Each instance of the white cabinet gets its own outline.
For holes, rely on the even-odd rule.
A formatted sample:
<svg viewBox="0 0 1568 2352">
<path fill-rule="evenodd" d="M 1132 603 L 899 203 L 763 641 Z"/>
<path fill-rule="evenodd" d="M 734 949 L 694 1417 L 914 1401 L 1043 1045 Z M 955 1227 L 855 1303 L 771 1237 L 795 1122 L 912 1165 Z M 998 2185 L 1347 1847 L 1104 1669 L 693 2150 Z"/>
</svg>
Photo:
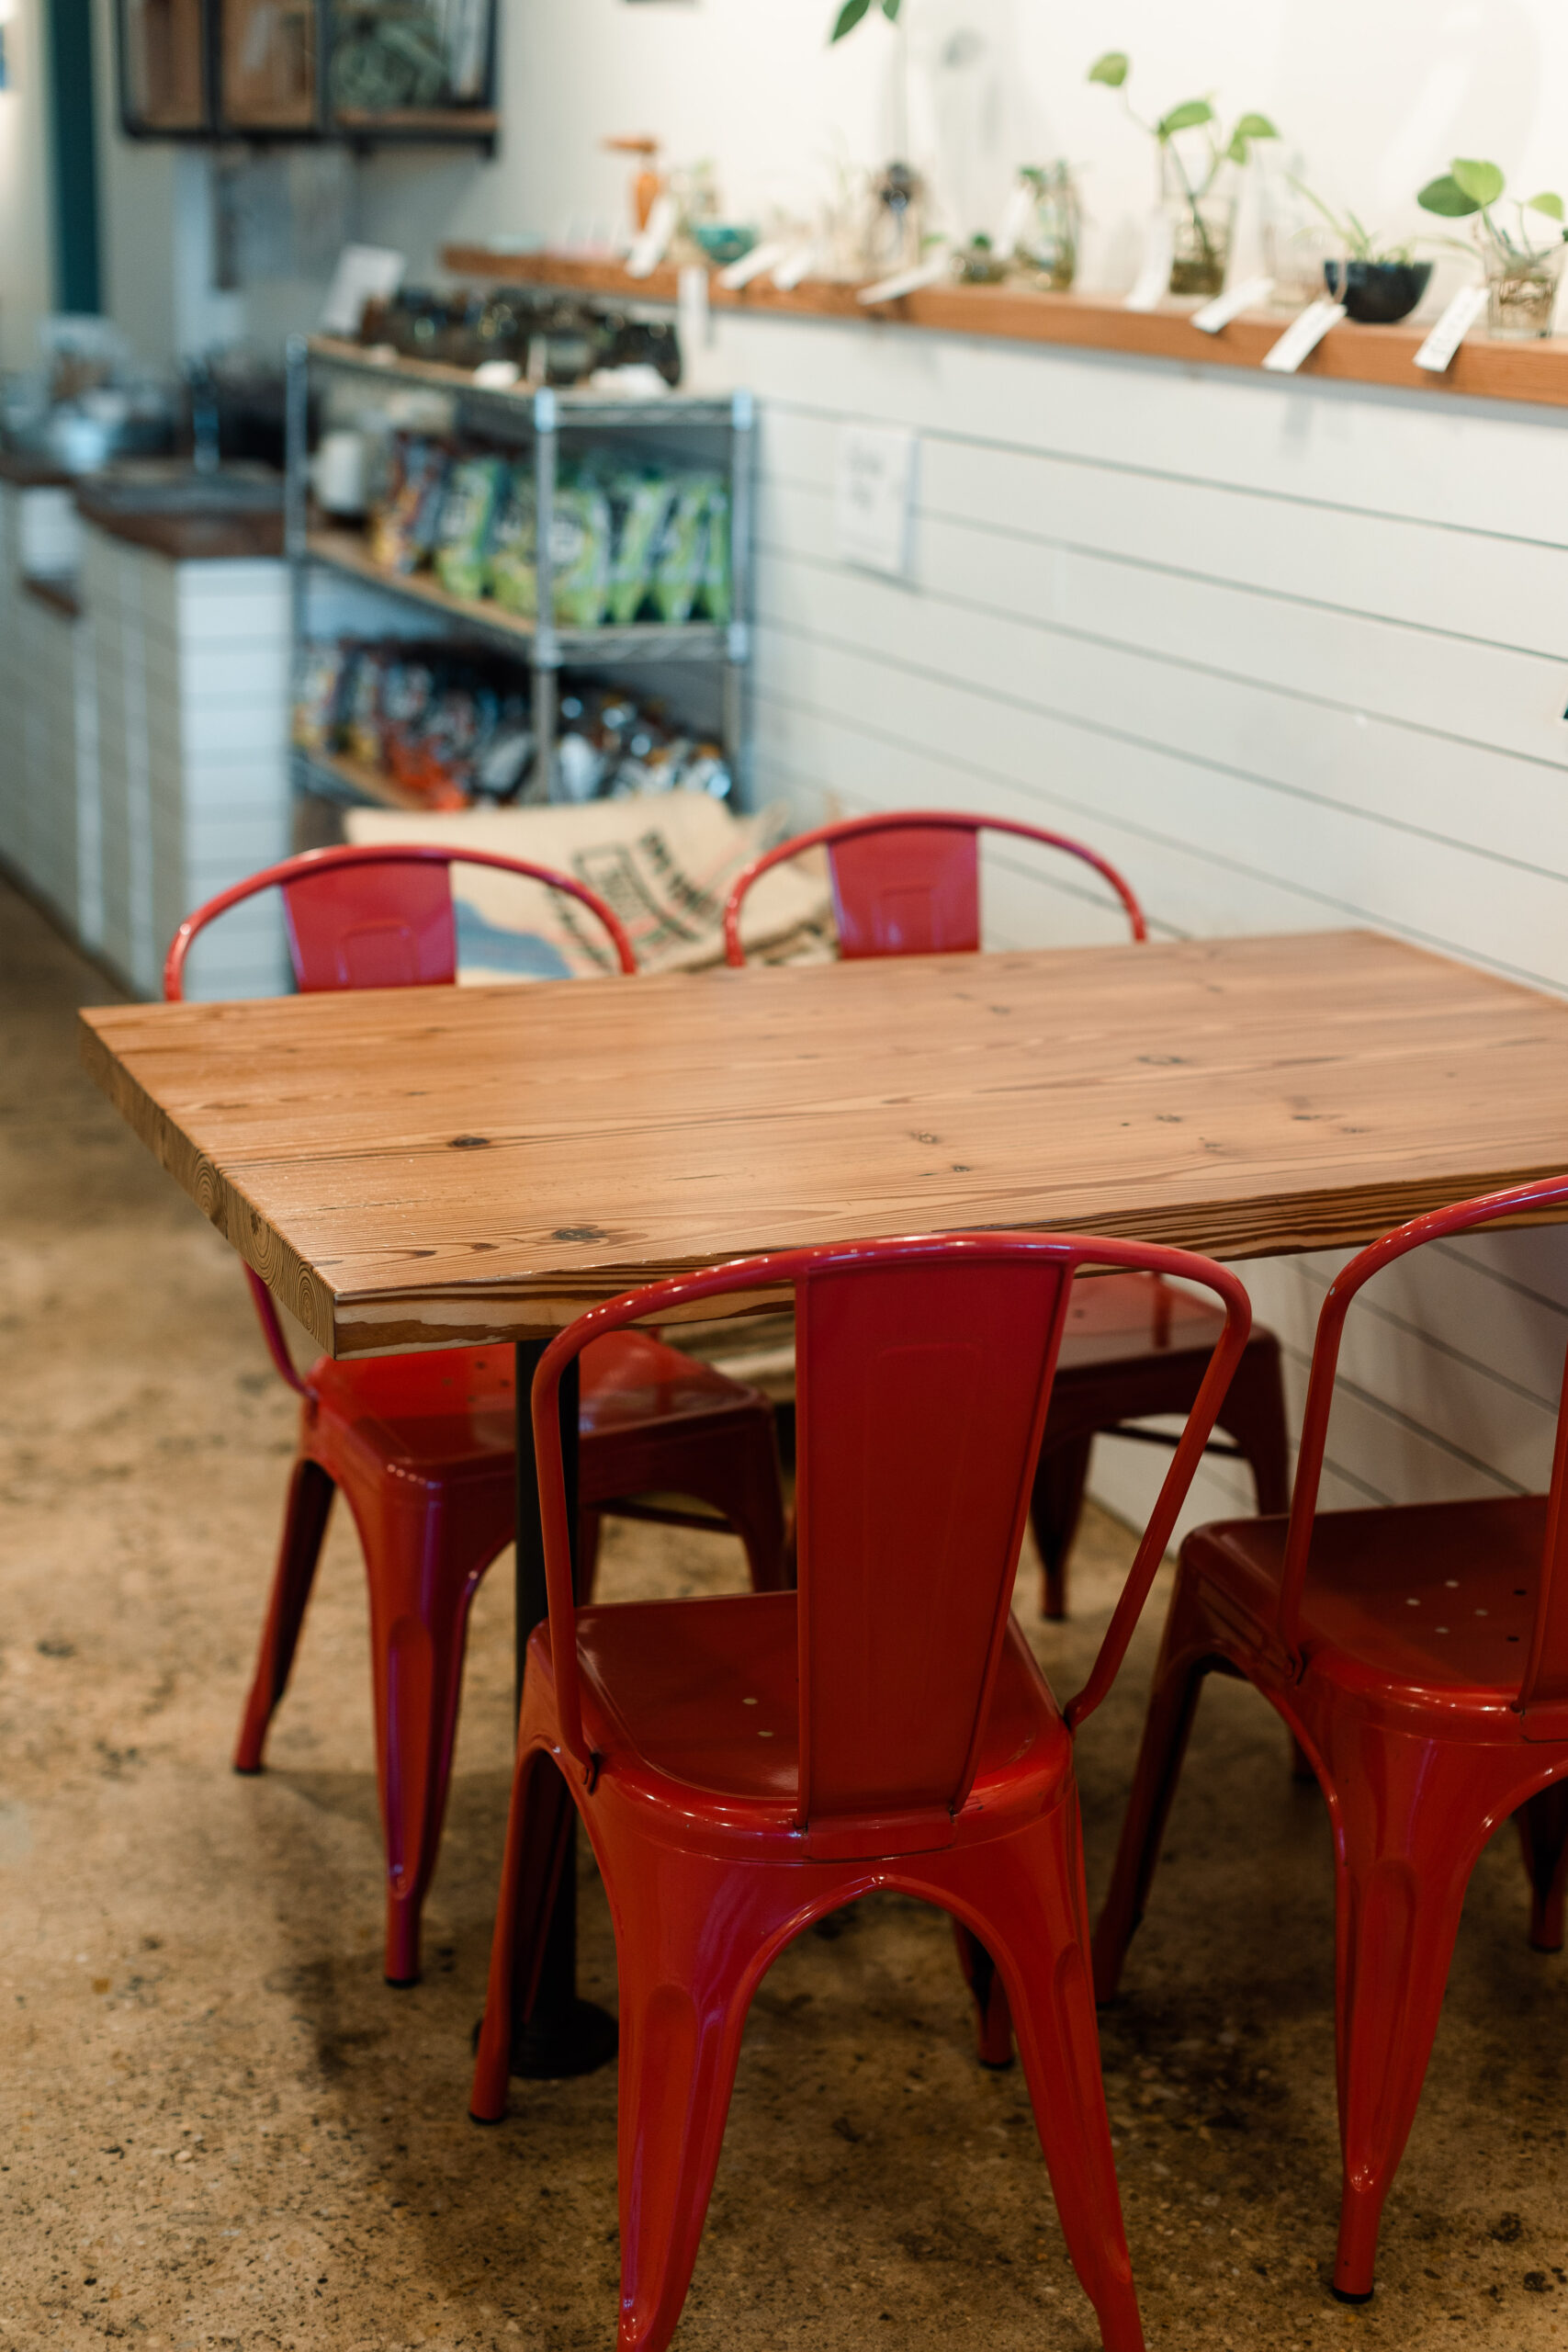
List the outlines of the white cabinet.
<svg viewBox="0 0 1568 2352">
<path fill-rule="evenodd" d="M 288 854 L 288 590 L 283 562 L 267 558 L 175 561 L 93 526 L 86 531 L 82 586 L 91 628 L 102 802 L 103 955 L 141 994 L 156 994 L 169 939 L 186 912 L 222 888 Z M 237 910 L 197 946 L 186 972 L 186 994 L 206 999 L 281 992 L 290 985 L 278 904 L 270 897 Z"/>
</svg>

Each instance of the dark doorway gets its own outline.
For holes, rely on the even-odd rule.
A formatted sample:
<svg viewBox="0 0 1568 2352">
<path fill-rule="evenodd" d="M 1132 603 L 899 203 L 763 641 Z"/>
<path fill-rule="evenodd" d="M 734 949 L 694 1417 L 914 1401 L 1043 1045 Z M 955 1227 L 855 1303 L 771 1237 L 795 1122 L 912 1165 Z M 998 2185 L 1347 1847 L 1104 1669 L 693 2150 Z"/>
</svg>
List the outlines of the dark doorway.
<svg viewBox="0 0 1568 2352">
<path fill-rule="evenodd" d="M 58 307 L 67 312 L 96 313 L 101 309 L 98 207 L 91 0 L 48 0 L 49 85 L 53 164 L 55 299 Z"/>
</svg>

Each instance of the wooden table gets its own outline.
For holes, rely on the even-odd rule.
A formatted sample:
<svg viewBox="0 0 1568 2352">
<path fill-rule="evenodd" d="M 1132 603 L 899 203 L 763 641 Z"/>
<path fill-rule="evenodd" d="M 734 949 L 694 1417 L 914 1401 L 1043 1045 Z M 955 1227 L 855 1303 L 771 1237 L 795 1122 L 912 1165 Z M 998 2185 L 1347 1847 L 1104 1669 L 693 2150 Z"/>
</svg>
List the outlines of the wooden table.
<svg viewBox="0 0 1568 2352">
<path fill-rule="evenodd" d="M 1157 945 L 938 958 L 473 989 L 345 993 L 213 1005 L 128 1005 L 83 1012 L 85 1061 L 138 1133 L 325 1350 L 339 1355 L 535 1337 L 619 1288 L 749 1250 L 944 1227 L 1052 1227 L 1140 1236 L 1236 1258 L 1365 1240 L 1408 1214 L 1568 1165 L 1568 1003 L 1373 933 L 1321 933 Z"/>
<path fill-rule="evenodd" d="M 1371 933 L 1320 933 L 1057 953 L 976 956 L 511 987 L 321 995 L 221 1005 L 127 1005 L 82 1014 L 85 1064 L 172 1173 L 327 1351 L 336 1354 L 517 1340 L 521 1406 L 538 1339 L 596 1299 L 671 1272 L 761 1249 L 942 1227 L 1058 1227 L 1180 1243 L 1231 1258 L 1365 1241 L 1416 1211 L 1568 1167 L 1568 1003 Z M 519 1414 L 519 1641 L 544 1611 L 526 1410 Z M 563 1905 L 551 1995 L 558 2018 L 574 2016 L 569 1909 Z"/>
</svg>

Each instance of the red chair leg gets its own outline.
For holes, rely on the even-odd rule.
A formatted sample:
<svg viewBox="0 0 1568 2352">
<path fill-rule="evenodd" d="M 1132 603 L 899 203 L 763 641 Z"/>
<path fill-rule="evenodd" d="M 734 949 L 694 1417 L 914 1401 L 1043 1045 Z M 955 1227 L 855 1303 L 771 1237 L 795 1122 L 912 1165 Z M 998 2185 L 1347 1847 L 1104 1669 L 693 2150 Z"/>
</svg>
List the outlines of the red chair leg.
<svg viewBox="0 0 1568 2352">
<path fill-rule="evenodd" d="M 1049 1621 L 1061 1621 L 1066 1617 L 1066 1561 L 1080 1518 L 1093 1438 L 1092 1433 L 1072 1437 L 1042 1452 L 1031 1494 L 1031 1523 L 1043 1565 L 1041 1614 Z"/>
<path fill-rule="evenodd" d="M 422 1908 L 436 1860 L 449 1784 L 468 1611 L 473 1592 L 494 1548 L 490 1541 L 477 1558 L 473 1544 L 464 1542 L 459 1509 L 386 1508 L 363 1527 L 370 1601 L 370 1630 L 378 1773 L 387 1874 L 386 1978 L 399 1986 L 418 1981 Z"/>
<path fill-rule="evenodd" d="M 1123 2224 L 1102 2080 L 1092 1985 L 1077 1792 L 1013 1837 L 964 1860 L 950 1882 L 984 1903 L 982 1935 L 1004 1983 L 1042 2145 L 1070 2257 L 1098 2316 L 1105 2352 L 1143 2352 L 1144 2339 Z"/>
<path fill-rule="evenodd" d="M 520 1749 L 510 1805 L 488 1988 L 469 2107 L 476 2121 L 499 2122 L 506 2111 L 514 2020 L 525 2022 L 532 2007 L 550 1915 L 569 1840 L 572 1806 L 567 1785 L 547 1748 L 524 1745 Z"/>
<path fill-rule="evenodd" d="M 1559 1781 L 1538 1792 L 1516 1815 L 1526 1870 L 1530 1881 L 1532 1896 L 1529 1940 L 1534 1949 L 1547 1952 L 1560 1951 L 1564 1942 L 1564 1895 L 1568 1874 L 1568 1782 Z"/>
<path fill-rule="evenodd" d="M 1201 1613 L 1179 1571 L 1156 1671 L 1127 1809 L 1122 1824 L 1111 1884 L 1093 1937 L 1095 1994 L 1099 2002 L 1108 2002 L 1117 1990 L 1128 1944 L 1141 1922 L 1207 1664 Z"/>
<path fill-rule="evenodd" d="M 955 1917 L 953 1926 L 961 1967 L 976 2009 L 977 2053 L 979 2064 L 998 2071 L 1012 2065 L 1014 2053 L 1011 2017 L 1002 1980 L 984 1943 Z"/>
<path fill-rule="evenodd" d="M 1371 2293 L 1382 2211 L 1413 2123 L 1438 2022 L 1462 1905 L 1486 1809 L 1487 1788 L 1476 1750 L 1377 1732 L 1363 1724 L 1354 1729 L 1333 1761 L 1340 1834 L 1337 1870 L 1337 2051 L 1344 2177 L 1333 2291 L 1343 2301 L 1365 2301 Z"/>
<path fill-rule="evenodd" d="M 620 2032 L 618 2155 L 622 2273 L 617 2352 L 663 2352 L 676 2328 L 691 2278 L 718 2162 L 747 2010 L 765 1951 L 779 1940 L 799 1902 L 798 1880 L 762 1870 L 738 1871 L 725 1861 L 628 1845 L 611 1874 L 619 1896 L 617 1947 Z"/>
<path fill-rule="evenodd" d="M 233 1757 L 233 1769 L 240 1773 L 257 1773 L 263 1769 L 265 1744 L 270 1722 L 288 1682 L 330 1513 L 335 1487 L 319 1464 L 302 1455 L 294 1464 L 266 1621 Z"/>
</svg>

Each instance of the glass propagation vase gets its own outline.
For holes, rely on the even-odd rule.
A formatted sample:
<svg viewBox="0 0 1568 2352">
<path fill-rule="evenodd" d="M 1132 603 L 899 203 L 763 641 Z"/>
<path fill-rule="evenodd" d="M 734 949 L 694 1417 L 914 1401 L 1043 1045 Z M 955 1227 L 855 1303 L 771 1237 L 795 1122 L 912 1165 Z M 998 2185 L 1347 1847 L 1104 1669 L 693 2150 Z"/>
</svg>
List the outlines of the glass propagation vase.
<svg viewBox="0 0 1568 2352">
<path fill-rule="evenodd" d="M 1193 167 L 1194 159 L 1181 157 L 1168 141 L 1160 148 L 1162 205 L 1170 224 L 1173 254 L 1168 289 L 1172 296 L 1212 299 L 1223 290 L 1230 256 L 1236 205 L 1233 174 L 1224 164 L 1205 180 Z"/>
<path fill-rule="evenodd" d="M 1081 198 L 1070 165 L 1060 162 L 1043 167 L 1025 167 L 1020 178 L 1031 199 L 1013 249 L 1016 262 L 1030 282 L 1042 290 L 1065 291 L 1072 288 L 1076 273 L 1081 222 Z"/>
<path fill-rule="evenodd" d="M 1495 338 L 1522 340 L 1544 337 L 1551 333 L 1553 312 L 1567 245 L 1561 243 L 1542 252 L 1526 254 L 1500 252 L 1491 245 L 1484 250 L 1488 301 L 1488 334 Z"/>
</svg>

